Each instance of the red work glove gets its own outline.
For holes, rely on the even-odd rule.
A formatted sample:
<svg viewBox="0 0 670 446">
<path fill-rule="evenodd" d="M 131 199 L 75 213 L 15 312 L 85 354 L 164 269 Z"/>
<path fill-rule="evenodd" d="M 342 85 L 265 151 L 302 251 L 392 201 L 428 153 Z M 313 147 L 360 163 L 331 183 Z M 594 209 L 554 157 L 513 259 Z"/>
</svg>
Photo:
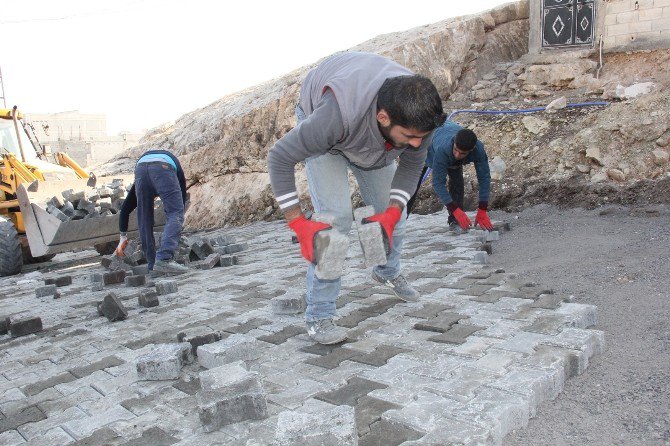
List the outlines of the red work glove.
<svg viewBox="0 0 670 446">
<path fill-rule="evenodd" d="M 480 227 L 489 231 L 493 231 L 493 226 L 491 221 L 488 215 L 486 210 L 480 208 L 476 214 L 475 223 L 479 225 Z"/>
<path fill-rule="evenodd" d="M 390 254 L 392 247 L 392 238 L 394 229 L 401 217 L 401 210 L 396 207 L 389 206 L 385 212 L 363 219 L 362 223 L 378 222 L 383 230 L 384 241 L 387 255 Z"/>
<path fill-rule="evenodd" d="M 459 225 L 462 229 L 466 230 L 470 227 L 471 223 L 471 221 L 467 215 L 460 208 L 456 208 L 453 212 L 453 216 L 457 221 Z"/>
<path fill-rule="evenodd" d="M 314 256 L 314 242 L 316 234 L 321 231 L 333 227 L 327 224 L 310 220 L 301 214 L 300 216 L 290 221 L 287 225 L 296 233 L 301 249 L 301 253 L 304 258 L 311 263 L 316 264 L 316 260 Z"/>
</svg>

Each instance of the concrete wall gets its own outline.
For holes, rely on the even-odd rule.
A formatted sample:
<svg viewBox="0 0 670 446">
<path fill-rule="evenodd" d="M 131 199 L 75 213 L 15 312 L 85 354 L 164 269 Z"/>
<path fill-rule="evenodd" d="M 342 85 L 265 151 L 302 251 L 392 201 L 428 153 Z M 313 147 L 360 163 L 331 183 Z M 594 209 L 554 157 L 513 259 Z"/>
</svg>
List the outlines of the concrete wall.
<svg viewBox="0 0 670 446">
<path fill-rule="evenodd" d="M 569 51 L 573 49 L 598 48 L 602 36 L 603 52 L 614 52 L 649 49 L 670 48 L 670 0 L 598 0 L 594 1 L 595 13 L 595 21 L 594 44 L 590 46 L 580 46 L 557 48 L 542 48 L 541 41 L 543 0 L 530 0 L 530 16 L 529 53 L 536 54 L 543 52 L 560 51 Z"/>
<path fill-rule="evenodd" d="M 84 167 L 110 160 L 120 153 L 131 147 L 138 145 L 141 134 L 124 133 L 113 136 L 107 135 L 105 114 L 83 114 L 76 111 L 48 114 L 27 114 L 26 118 L 33 124 L 36 134 L 41 143 L 51 146 L 52 151 L 63 151 Z M 44 127 L 48 126 L 48 130 Z"/>
<path fill-rule="evenodd" d="M 600 32 L 603 36 L 603 47 L 608 51 L 618 51 L 642 49 L 670 48 L 670 0 L 615 0 L 604 3 L 603 8 Z"/>
</svg>

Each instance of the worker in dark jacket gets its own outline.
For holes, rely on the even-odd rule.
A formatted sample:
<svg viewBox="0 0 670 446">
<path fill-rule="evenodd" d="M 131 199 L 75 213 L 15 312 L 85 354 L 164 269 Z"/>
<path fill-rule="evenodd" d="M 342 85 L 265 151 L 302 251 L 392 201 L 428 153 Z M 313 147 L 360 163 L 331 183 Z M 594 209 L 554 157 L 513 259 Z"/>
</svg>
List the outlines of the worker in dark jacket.
<svg viewBox="0 0 670 446">
<path fill-rule="evenodd" d="M 128 221 L 130 213 L 137 208 L 138 225 L 142 249 L 147 260 L 149 269 L 159 273 L 170 274 L 181 274 L 189 269 L 174 262 L 174 253 L 177 248 L 180 238 L 184 219 L 184 212 L 187 199 L 185 176 L 178 159 L 169 151 L 159 150 L 152 150 L 143 154 L 137 162 L 135 170 L 135 180 L 121 208 L 119 218 L 120 241 L 115 254 L 122 256 L 127 242 Z M 154 201 L 157 196 L 161 198 L 166 216 L 166 222 L 161 239 L 160 249 L 156 251 L 153 232 L 154 216 Z"/>
<path fill-rule="evenodd" d="M 490 188 L 490 172 L 487 155 L 483 144 L 472 130 L 466 129 L 451 121 L 447 121 L 435 130 L 432 142 L 428 149 L 426 168 L 432 168 L 432 184 L 435 192 L 446 207 L 449 213 L 448 222 L 452 230 L 458 233 L 468 229 L 472 223 L 463 210 L 464 190 L 463 166 L 473 162 L 479 186 L 479 203 L 475 223 L 485 230 L 493 230 L 493 226 L 487 213 Z M 418 192 L 418 188 L 408 205 L 410 209 Z"/>
</svg>

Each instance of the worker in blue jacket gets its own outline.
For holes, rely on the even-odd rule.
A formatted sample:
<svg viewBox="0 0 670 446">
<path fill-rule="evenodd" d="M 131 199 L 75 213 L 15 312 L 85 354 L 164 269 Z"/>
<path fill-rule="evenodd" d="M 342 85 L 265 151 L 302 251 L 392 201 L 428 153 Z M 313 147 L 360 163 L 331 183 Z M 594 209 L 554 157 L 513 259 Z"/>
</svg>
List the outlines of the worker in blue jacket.
<svg viewBox="0 0 670 446">
<path fill-rule="evenodd" d="M 458 232 L 468 229 L 472 223 L 463 210 L 464 188 L 463 165 L 474 163 L 475 170 L 479 185 L 479 203 L 475 223 L 485 230 L 493 230 L 493 226 L 487 213 L 490 188 L 490 172 L 487 155 L 482 142 L 478 140 L 473 131 L 462 127 L 452 121 L 447 121 L 435 130 L 432 142 L 427 151 L 426 168 L 432 168 L 432 183 L 434 191 L 447 208 L 449 213 L 448 222 L 453 231 Z M 418 192 L 418 186 L 413 198 L 412 203 Z"/>
<path fill-rule="evenodd" d="M 116 256 L 123 256 L 123 250 L 127 243 L 127 234 L 129 215 L 137 207 L 138 226 L 142 249 L 148 262 L 148 268 L 156 273 L 171 274 L 185 273 L 189 269 L 174 262 L 174 253 L 177 248 L 180 238 L 184 220 L 185 206 L 187 202 L 186 183 L 184 173 L 177 157 L 168 151 L 162 150 L 152 150 L 144 153 L 139 159 L 135 168 L 135 180 L 121 208 L 119 218 L 120 242 L 115 252 Z M 157 252 L 156 250 L 153 230 L 154 218 L 154 201 L 155 197 L 160 197 L 166 216 L 166 222 L 161 239 L 161 244 Z"/>
</svg>

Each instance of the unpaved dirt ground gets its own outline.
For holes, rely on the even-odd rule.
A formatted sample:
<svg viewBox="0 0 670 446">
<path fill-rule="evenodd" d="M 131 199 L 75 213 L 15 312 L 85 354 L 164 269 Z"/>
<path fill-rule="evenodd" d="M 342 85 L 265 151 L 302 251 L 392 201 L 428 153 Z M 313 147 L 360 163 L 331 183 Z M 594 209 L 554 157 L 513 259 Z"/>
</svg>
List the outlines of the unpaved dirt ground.
<svg viewBox="0 0 670 446">
<path fill-rule="evenodd" d="M 670 445 L 670 206 L 658 205 L 639 208 L 608 206 L 591 210 L 577 209 L 561 209 L 548 205 L 539 205 L 515 214 L 493 212 L 494 218 L 511 221 L 513 226 L 494 247 L 493 263 L 509 272 L 516 272 L 537 283 L 551 287 L 558 293 L 573 295 L 575 302 L 592 304 L 598 306 L 598 329 L 605 331 L 607 349 L 604 354 L 596 357 L 583 375 L 570 380 L 556 400 L 543 404 L 525 429 L 510 434 L 504 442 L 505 446 L 530 445 Z"/>
</svg>

